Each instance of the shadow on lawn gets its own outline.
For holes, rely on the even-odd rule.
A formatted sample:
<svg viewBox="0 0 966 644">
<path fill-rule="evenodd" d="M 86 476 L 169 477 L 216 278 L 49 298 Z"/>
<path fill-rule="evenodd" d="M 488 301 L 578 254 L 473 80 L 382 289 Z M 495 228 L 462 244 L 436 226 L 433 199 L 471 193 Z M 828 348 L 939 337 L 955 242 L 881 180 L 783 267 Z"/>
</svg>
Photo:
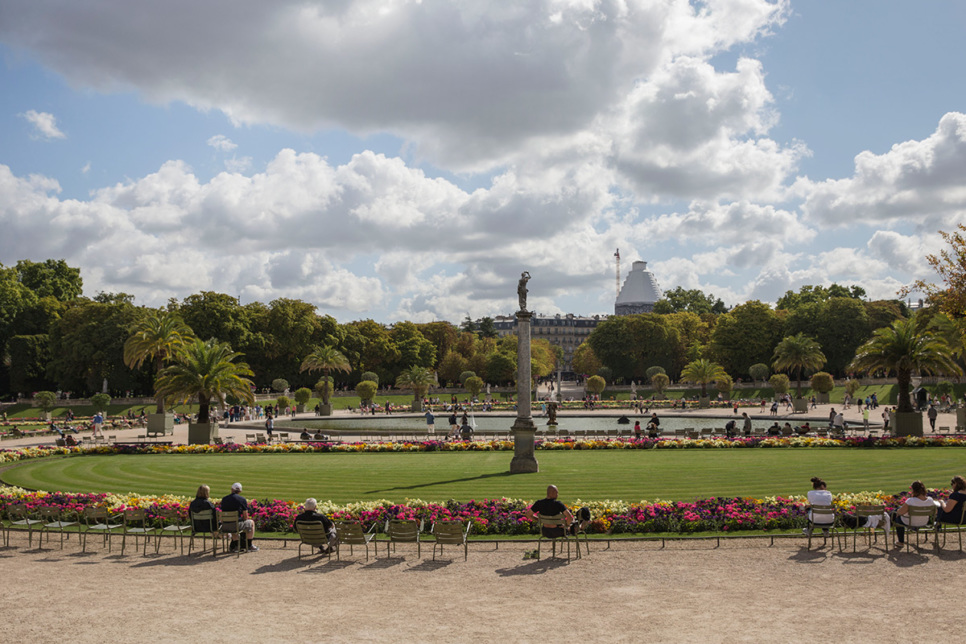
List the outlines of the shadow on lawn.
<svg viewBox="0 0 966 644">
<path fill-rule="evenodd" d="M 449 480 L 402 486 L 371 490 L 364 493 L 369 494 L 373 494 L 403 490 L 411 490 L 439 485 L 467 482 L 490 478 L 514 476 L 509 472 L 500 472 Z"/>
</svg>

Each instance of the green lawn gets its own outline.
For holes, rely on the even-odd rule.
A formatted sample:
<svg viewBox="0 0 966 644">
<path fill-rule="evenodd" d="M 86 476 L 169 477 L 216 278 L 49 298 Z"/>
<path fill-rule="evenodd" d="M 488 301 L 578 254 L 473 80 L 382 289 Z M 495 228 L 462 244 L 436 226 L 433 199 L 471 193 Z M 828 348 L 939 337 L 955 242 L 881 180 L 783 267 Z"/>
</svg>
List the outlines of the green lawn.
<svg viewBox="0 0 966 644">
<path fill-rule="evenodd" d="M 99 491 L 191 495 L 201 482 L 211 485 L 215 497 L 227 492 L 232 481 L 242 481 L 248 498 L 301 500 L 310 496 L 342 503 L 361 500 L 415 498 L 440 501 L 506 497 L 531 499 L 541 497 L 547 483 L 557 483 L 565 499 L 684 500 L 714 496 L 756 496 L 805 494 L 812 476 L 822 476 L 834 492 L 903 491 L 917 478 L 930 487 L 947 487 L 951 476 L 962 472 L 966 448 L 931 448 L 927 449 L 786 449 L 682 450 L 537 452 L 541 473 L 510 476 L 507 472 L 512 454 L 507 452 L 374 454 L 253 454 L 90 456 L 29 461 L 2 473 L 4 483 L 51 491 Z"/>
</svg>

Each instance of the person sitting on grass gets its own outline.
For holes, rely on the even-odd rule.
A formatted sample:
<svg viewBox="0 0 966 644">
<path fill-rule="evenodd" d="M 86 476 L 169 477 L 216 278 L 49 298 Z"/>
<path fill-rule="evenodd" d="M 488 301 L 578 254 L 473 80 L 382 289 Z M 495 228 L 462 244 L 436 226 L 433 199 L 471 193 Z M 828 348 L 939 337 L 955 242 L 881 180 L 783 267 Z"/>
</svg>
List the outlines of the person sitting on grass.
<svg viewBox="0 0 966 644">
<path fill-rule="evenodd" d="M 941 506 L 937 520 L 939 522 L 951 524 L 961 524 L 963 517 L 963 508 L 966 503 L 966 478 L 958 475 L 953 477 L 951 484 L 953 490 L 945 503 Z"/>
<path fill-rule="evenodd" d="M 222 512 L 238 512 L 239 516 L 239 531 L 245 533 L 247 540 L 247 551 L 258 551 L 258 547 L 252 544 L 254 533 L 254 521 L 250 518 L 247 500 L 240 494 L 242 490 L 242 483 L 236 482 L 231 487 L 231 493 L 221 499 L 221 508 Z M 229 552 L 236 552 L 240 546 L 238 539 L 231 541 Z"/>
<path fill-rule="evenodd" d="M 303 505 L 303 512 L 297 515 L 293 525 L 293 531 L 298 533 L 298 523 L 321 523 L 327 534 L 328 545 L 320 548 L 320 554 L 328 554 L 333 551 L 337 542 L 337 536 L 334 524 L 326 515 L 316 512 L 317 508 L 317 500 L 314 498 L 308 498 Z"/>
<path fill-rule="evenodd" d="M 893 512 L 892 521 L 896 528 L 897 547 L 901 547 L 904 543 L 905 526 L 918 527 L 924 526 L 928 518 L 924 516 L 909 517 L 908 513 L 910 507 L 921 507 L 940 506 L 940 502 L 928 496 L 924 484 L 917 480 L 911 484 L 911 494 L 898 509 Z"/>
</svg>

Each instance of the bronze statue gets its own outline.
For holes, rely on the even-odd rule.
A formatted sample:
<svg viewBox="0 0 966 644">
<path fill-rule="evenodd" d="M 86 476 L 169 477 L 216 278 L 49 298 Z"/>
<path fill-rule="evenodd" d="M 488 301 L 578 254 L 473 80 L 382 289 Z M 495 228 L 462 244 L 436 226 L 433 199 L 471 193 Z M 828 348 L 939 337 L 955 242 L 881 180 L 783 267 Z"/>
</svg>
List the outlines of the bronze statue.
<svg viewBox="0 0 966 644">
<path fill-rule="evenodd" d="M 525 271 L 521 275 L 518 286 L 518 294 L 520 309 L 522 311 L 526 311 L 528 289 L 525 287 L 530 278 L 529 272 Z"/>
<path fill-rule="evenodd" d="M 547 425 L 557 425 L 557 403 L 551 402 L 548 406 L 548 413 L 549 419 Z"/>
</svg>

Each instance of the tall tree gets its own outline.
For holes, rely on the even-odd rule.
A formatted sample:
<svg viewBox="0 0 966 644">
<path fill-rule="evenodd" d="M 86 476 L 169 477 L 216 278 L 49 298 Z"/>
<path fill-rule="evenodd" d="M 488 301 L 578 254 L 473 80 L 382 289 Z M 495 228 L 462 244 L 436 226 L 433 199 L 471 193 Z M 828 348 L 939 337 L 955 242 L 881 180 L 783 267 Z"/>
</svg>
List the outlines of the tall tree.
<svg viewBox="0 0 966 644">
<path fill-rule="evenodd" d="M 150 311 L 134 325 L 132 333 L 125 343 L 123 351 L 124 362 L 130 369 L 138 369 L 145 362 L 153 359 L 155 378 L 160 374 L 165 363 L 178 354 L 184 347 L 186 343 L 194 339 L 192 332 L 177 313 L 161 309 Z M 165 413 L 165 396 L 157 392 L 156 403 L 156 413 L 161 414 Z"/>
<path fill-rule="evenodd" d="M 698 384 L 701 386 L 701 397 L 707 397 L 707 385 L 728 376 L 726 372 L 721 366 L 706 359 L 700 359 L 687 364 L 681 372 L 681 378 L 686 382 Z"/>
<path fill-rule="evenodd" d="M 163 369 L 156 383 L 157 389 L 161 395 L 186 400 L 196 397 L 199 405 L 198 423 L 210 423 L 210 404 L 212 399 L 219 399 L 223 396 L 233 396 L 254 405 L 253 382 L 247 377 L 252 375 L 250 368 L 244 362 L 234 362 L 241 355 L 232 351 L 226 343 L 193 339 L 185 344 L 177 356 L 177 361 Z"/>
<path fill-rule="evenodd" d="M 330 346 L 322 346 L 317 348 L 304 359 L 301 366 L 301 371 L 323 371 L 323 379 L 327 385 L 322 388 L 323 404 L 325 411 L 329 411 L 329 398 L 330 388 L 328 384 L 330 371 L 338 371 L 347 372 L 351 371 L 351 365 L 342 353 Z"/>
<path fill-rule="evenodd" d="M 684 312 L 689 312 L 697 314 L 720 314 L 726 312 L 726 307 L 720 298 L 715 298 L 713 294 L 707 295 L 699 289 L 684 289 L 679 286 L 664 292 L 662 299 L 654 304 L 654 313 L 664 314 Z"/>
<path fill-rule="evenodd" d="M 966 237 L 962 234 L 966 232 L 966 224 L 959 223 L 956 231 L 950 233 L 942 231 L 938 232 L 951 248 L 941 250 L 939 254 L 931 254 L 926 256 L 927 263 L 940 277 L 944 284 L 938 285 L 918 280 L 910 287 L 902 290 L 900 294 L 904 297 L 914 290 L 918 290 L 926 294 L 930 302 L 934 303 L 948 316 L 953 319 L 966 316 Z"/>
<path fill-rule="evenodd" d="M 27 260 L 18 261 L 16 267 L 19 281 L 39 297 L 49 296 L 63 302 L 68 302 L 80 296 L 83 290 L 83 281 L 80 274 L 80 269 L 71 267 L 63 260 L 48 259 L 43 262 L 34 262 Z"/>
<path fill-rule="evenodd" d="M 816 371 L 822 368 L 826 362 L 826 358 L 817 342 L 804 334 L 800 333 L 792 336 L 785 337 L 776 347 L 773 358 L 774 369 L 786 371 L 794 371 L 797 382 L 797 397 L 802 398 L 801 379 L 803 371 Z"/>
<path fill-rule="evenodd" d="M 898 412 L 913 412 L 910 397 L 911 379 L 914 372 L 953 375 L 961 373 L 961 369 L 954 360 L 952 348 L 942 337 L 927 325 L 925 317 L 917 313 L 904 320 L 897 320 L 889 327 L 876 330 L 870 340 L 860 347 L 850 367 L 855 372 L 873 372 L 896 373 L 898 389 Z"/>
<path fill-rule="evenodd" d="M 728 313 L 720 316 L 712 334 L 711 351 L 716 360 L 730 373 L 736 375 L 746 375 L 752 364 L 769 362 L 775 347 L 783 335 L 784 322 L 767 304 L 754 300 L 735 307 Z"/>
<path fill-rule="evenodd" d="M 396 387 L 403 389 L 409 389 L 413 391 L 414 397 L 412 408 L 413 411 L 421 411 L 422 407 L 422 400 L 426 395 L 433 384 L 435 384 L 435 378 L 432 372 L 423 366 L 413 365 L 407 369 L 404 369 L 396 379 Z"/>
</svg>

